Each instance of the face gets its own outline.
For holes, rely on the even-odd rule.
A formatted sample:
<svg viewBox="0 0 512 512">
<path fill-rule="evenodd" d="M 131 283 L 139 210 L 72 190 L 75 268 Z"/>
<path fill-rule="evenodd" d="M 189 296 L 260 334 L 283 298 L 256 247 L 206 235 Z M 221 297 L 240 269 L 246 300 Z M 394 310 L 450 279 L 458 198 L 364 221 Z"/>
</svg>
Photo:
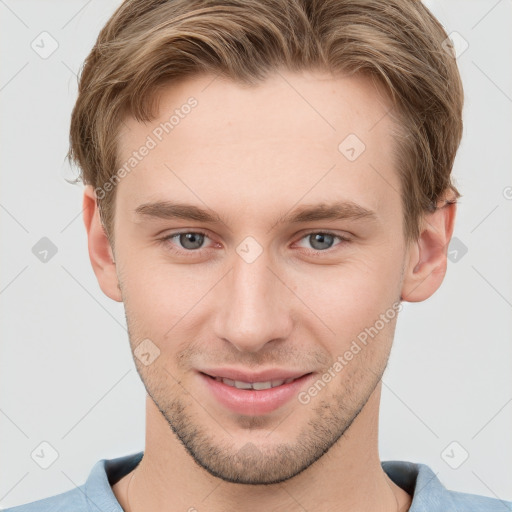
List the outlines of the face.
<svg viewBox="0 0 512 512">
<path fill-rule="evenodd" d="M 116 186 L 115 231 L 115 262 L 136 366 L 149 396 L 194 460 L 213 475 L 232 482 L 258 484 L 284 481 L 306 469 L 341 438 L 376 389 L 387 363 L 393 337 L 408 251 L 402 236 L 400 185 L 393 159 L 392 120 L 386 114 L 390 107 L 381 91 L 364 77 L 334 77 L 317 73 L 279 73 L 256 87 L 243 86 L 211 76 L 195 77 L 167 88 L 160 98 L 158 119 L 146 124 L 128 118 L 120 136 L 119 159 L 124 164 L 138 151 L 137 161 Z M 255 389 L 243 389 L 256 381 Z"/>
</svg>

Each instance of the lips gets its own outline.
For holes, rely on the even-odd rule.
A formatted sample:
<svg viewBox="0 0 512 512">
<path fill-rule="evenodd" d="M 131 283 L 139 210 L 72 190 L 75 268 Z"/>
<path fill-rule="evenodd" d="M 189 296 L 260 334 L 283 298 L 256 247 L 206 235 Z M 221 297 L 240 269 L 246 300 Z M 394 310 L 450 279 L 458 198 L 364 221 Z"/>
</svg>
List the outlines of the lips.
<svg viewBox="0 0 512 512">
<path fill-rule="evenodd" d="M 257 372 L 250 372 L 234 369 L 226 368 L 222 369 L 205 369 L 197 372 L 207 395 L 221 406 L 241 415 L 263 415 L 278 409 L 293 399 L 314 377 L 314 372 L 304 373 L 303 371 L 283 370 L 276 369 Z"/>
</svg>

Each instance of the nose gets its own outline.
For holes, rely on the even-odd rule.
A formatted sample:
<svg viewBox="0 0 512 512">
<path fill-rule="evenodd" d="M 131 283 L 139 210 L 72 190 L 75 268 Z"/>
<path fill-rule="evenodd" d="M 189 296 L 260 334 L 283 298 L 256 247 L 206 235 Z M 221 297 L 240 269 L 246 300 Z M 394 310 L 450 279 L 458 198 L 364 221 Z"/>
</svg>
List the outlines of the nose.
<svg viewBox="0 0 512 512">
<path fill-rule="evenodd" d="M 233 268 L 223 281 L 221 298 L 218 306 L 215 327 L 215 333 L 217 337 L 230 343 L 240 351 L 245 352 L 257 352 L 263 349 L 267 344 L 289 338 L 293 325 L 292 311 L 293 301 L 292 294 L 276 271 L 270 268 L 269 261 L 264 251 L 255 261 L 249 263 L 235 253 Z"/>
</svg>

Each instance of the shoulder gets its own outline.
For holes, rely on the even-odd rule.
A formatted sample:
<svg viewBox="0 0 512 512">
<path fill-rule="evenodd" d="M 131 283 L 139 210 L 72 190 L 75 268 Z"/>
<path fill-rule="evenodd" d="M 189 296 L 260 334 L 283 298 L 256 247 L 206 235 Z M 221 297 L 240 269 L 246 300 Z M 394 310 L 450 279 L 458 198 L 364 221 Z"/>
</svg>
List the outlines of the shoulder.
<svg viewBox="0 0 512 512">
<path fill-rule="evenodd" d="M 454 510 L 462 512 L 512 512 L 512 502 L 484 496 L 447 490 L 446 492 L 454 506 Z"/>
<path fill-rule="evenodd" d="M 88 504 L 83 491 L 84 490 L 79 487 L 51 497 L 44 498 L 40 500 L 2 510 L 2 512 L 70 512 L 71 510 L 74 512 L 89 512 Z"/>
<path fill-rule="evenodd" d="M 409 512 L 512 512 L 512 502 L 489 497 L 450 490 L 445 487 L 430 467 L 424 464 L 405 461 L 383 461 L 381 466 L 394 483 L 409 493 L 413 497 Z"/>
<path fill-rule="evenodd" d="M 138 465 L 142 458 L 144 452 L 142 451 L 113 459 L 102 459 L 96 462 L 92 468 L 85 483 L 63 493 L 21 505 L 2 510 L 2 512 L 90 512 L 94 511 L 109 512 L 123 512 L 118 502 L 111 486 Z"/>
</svg>

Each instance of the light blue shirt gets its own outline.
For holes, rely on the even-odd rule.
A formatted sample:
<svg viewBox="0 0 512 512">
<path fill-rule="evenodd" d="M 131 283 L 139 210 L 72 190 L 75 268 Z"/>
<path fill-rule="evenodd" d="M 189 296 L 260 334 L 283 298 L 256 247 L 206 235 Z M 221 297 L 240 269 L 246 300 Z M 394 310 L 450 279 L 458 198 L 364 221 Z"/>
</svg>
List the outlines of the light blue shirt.
<svg viewBox="0 0 512 512">
<path fill-rule="evenodd" d="M 407 492 L 413 497 L 409 512 L 512 512 L 512 502 L 476 495 L 447 490 L 429 467 L 423 464 L 400 461 L 384 461 L 380 464 L 392 481 Z M 136 467 L 143 457 L 143 451 L 130 455 L 108 460 L 102 459 L 94 465 L 85 483 L 78 487 L 55 496 L 7 509 L 3 512 L 124 512 L 110 487 Z"/>
</svg>

